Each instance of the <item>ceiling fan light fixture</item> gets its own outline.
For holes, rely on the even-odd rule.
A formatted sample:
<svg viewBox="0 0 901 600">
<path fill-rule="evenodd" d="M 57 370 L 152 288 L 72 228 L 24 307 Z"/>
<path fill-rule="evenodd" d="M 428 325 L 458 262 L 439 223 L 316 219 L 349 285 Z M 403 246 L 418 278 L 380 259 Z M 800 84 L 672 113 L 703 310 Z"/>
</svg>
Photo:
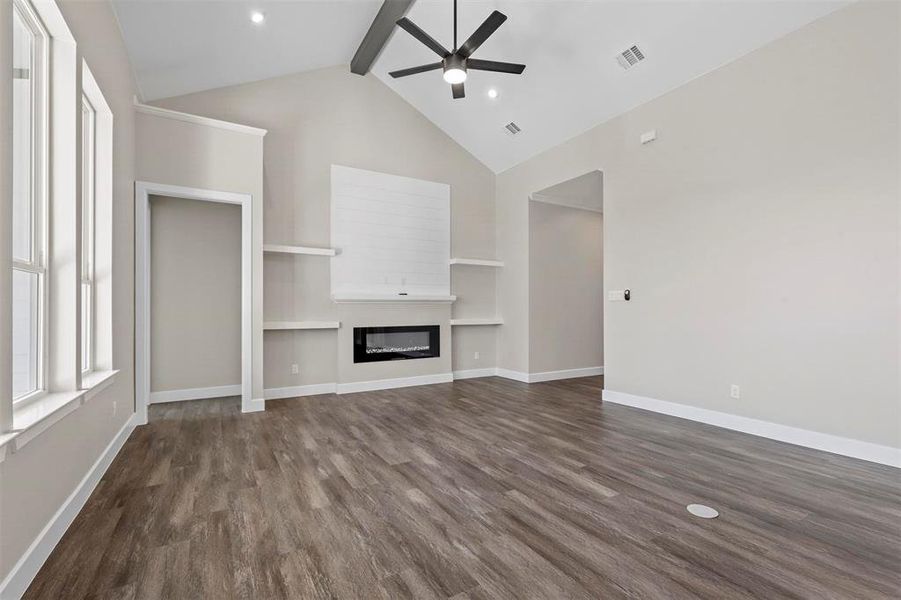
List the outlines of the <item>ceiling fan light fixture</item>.
<svg viewBox="0 0 901 600">
<path fill-rule="evenodd" d="M 456 54 L 451 54 L 444 59 L 444 70 L 443 77 L 446 82 L 452 84 L 459 84 L 464 82 L 467 77 L 465 59 Z"/>
<path fill-rule="evenodd" d="M 452 84 L 457 84 L 462 83 L 467 79 L 467 74 L 464 69 L 457 67 L 446 68 L 444 72 L 443 77 L 446 82 Z"/>
</svg>

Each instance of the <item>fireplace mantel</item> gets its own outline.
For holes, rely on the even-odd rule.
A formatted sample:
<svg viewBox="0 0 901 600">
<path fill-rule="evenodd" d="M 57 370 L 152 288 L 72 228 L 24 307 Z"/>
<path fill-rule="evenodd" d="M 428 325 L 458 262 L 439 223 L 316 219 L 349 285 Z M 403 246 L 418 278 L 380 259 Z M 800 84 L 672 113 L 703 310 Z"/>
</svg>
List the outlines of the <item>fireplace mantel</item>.
<svg viewBox="0 0 901 600">
<path fill-rule="evenodd" d="M 336 303 L 424 303 L 449 304 L 452 303 L 458 298 L 454 295 L 425 295 L 411 294 L 407 295 L 387 294 L 332 294 L 332 300 Z"/>
</svg>

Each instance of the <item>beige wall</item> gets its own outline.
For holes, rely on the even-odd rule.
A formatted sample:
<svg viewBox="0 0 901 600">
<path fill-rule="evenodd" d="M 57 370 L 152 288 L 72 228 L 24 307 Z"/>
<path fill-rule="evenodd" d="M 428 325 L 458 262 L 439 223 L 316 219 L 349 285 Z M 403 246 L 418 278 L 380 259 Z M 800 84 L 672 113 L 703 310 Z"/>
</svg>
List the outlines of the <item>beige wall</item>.
<svg viewBox="0 0 901 600">
<path fill-rule="evenodd" d="M 111 7 L 105 2 L 61 2 L 60 8 L 78 44 L 78 51 L 88 63 L 114 114 L 114 139 L 112 300 L 113 367 L 121 371 L 113 384 L 12 455 L 8 455 L 0 467 L 0 578 L 4 578 L 72 492 L 133 412 L 133 232 L 134 130 L 132 101 L 135 92 L 125 48 Z M 11 37 L 10 2 L 1 2 L 0 25 L 4 48 Z M 2 69 L 2 98 L 8 93 L 10 69 Z M 0 216 L 0 231 L 5 231 L 9 224 L 4 211 Z M 5 150 L 0 155 L 4 160 L 3 173 L 7 172 L 8 155 Z M 0 142 L 6 148 L 11 136 L 1 135 Z M 9 110 L 1 110 L 5 122 Z M 2 310 L 8 310 L 8 304 L 3 299 Z M 9 108 L 0 101 L 0 109 Z"/>
<path fill-rule="evenodd" d="M 633 301 L 606 304 L 605 368 L 607 388 L 890 446 L 901 446 L 899 387 L 899 4 L 862 2 L 850 6 L 497 176 L 498 251 L 508 260 L 501 278 L 499 304 L 506 321 L 499 366 L 521 370 L 527 367 L 528 316 L 521 299 L 529 291 L 528 254 L 521 251 L 527 235 L 528 196 L 531 192 L 593 169 L 604 170 L 605 290 L 632 288 Z M 640 146 L 639 134 L 656 127 L 658 141 Z M 741 401 L 728 397 L 732 383 L 742 386 Z"/>
<path fill-rule="evenodd" d="M 241 205 L 151 196 L 151 391 L 160 391 L 241 384 Z"/>
<path fill-rule="evenodd" d="M 154 183 L 247 194 L 253 197 L 251 251 L 253 256 L 252 275 L 252 369 L 253 373 L 252 396 L 255 400 L 263 398 L 262 364 L 263 360 L 262 328 L 263 316 L 263 255 L 262 251 L 263 207 L 263 136 L 139 112 L 136 116 L 137 144 L 135 154 L 135 167 L 138 180 Z"/>
<path fill-rule="evenodd" d="M 451 184 L 451 256 L 494 258 L 494 174 L 373 76 L 361 77 L 349 73 L 346 65 L 163 100 L 154 104 L 177 110 L 262 127 L 270 131 L 265 139 L 265 242 L 328 247 L 330 240 L 330 165 L 336 164 Z M 321 257 L 268 255 L 265 259 L 265 315 L 272 320 L 340 320 L 340 309 L 330 301 L 329 260 Z M 333 331 L 266 332 L 265 337 L 265 387 L 275 388 L 337 381 L 337 334 Z M 494 366 L 495 332 L 474 330 L 483 328 L 454 328 L 455 348 L 467 348 L 466 353 L 455 353 L 453 369 Z M 494 316 L 495 293 L 494 274 L 454 270 L 455 285 L 467 290 L 461 304 L 469 316 Z M 290 364 L 300 364 L 299 374 L 291 375 Z M 481 359 L 472 358 L 477 350 Z"/>
<path fill-rule="evenodd" d="M 529 205 L 529 371 L 534 373 L 603 366 L 603 219 L 601 213 L 533 201 Z"/>
</svg>

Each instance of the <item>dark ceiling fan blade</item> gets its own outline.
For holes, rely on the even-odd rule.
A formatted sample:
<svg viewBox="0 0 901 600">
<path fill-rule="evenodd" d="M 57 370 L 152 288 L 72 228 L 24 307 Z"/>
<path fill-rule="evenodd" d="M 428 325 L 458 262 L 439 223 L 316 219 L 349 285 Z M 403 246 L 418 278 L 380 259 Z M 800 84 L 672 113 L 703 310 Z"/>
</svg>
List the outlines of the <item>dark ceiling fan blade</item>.
<svg viewBox="0 0 901 600">
<path fill-rule="evenodd" d="M 479 27 L 463 44 L 457 52 L 462 57 L 467 58 L 473 54 L 500 26 L 507 18 L 504 14 L 494 10 L 483 23 Z"/>
<path fill-rule="evenodd" d="M 476 59 L 468 59 L 466 64 L 468 69 L 515 74 L 521 74 L 527 65 L 511 63 Z"/>
<path fill-rule="evenodd" d="M 458 84 L 452 84 L 452 94 L 454 99 L 464 98 L 465 96 L 464 83 L 460 83 Z"/>
<path fill-rule="evenodd" d="M 442 62 L 435 63 L 418 66 L 395 71 L 388 73 L 394 78 L 398 78 L 434 70 L 439 69 L 443 66 Z"/>
<path fill-rule="evenodd" d="M 409 19 L 405 17 L 397 21 L 397 25 L 405 30 L 437 54 L 443 58 L 451 53 L 438 42 Z"/>
</svg>

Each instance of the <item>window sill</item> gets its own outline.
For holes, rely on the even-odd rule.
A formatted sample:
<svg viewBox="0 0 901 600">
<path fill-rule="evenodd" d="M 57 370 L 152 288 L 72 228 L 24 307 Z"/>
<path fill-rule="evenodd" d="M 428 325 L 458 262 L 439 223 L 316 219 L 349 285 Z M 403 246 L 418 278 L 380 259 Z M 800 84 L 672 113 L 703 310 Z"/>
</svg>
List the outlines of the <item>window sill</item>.
<svg viewBox="0 0 901 600">
<path fill-rule="evenodd" d="M 46 394 L 13 407 L 13 430 L 0 435 L 0 463 L 4 460 L 6 454 L 16 452 L 56 423 L 98 394 L 115 380 L 118 370 L 93 372 L 84 377 L 83 384 L 85 389 L 75 392 L 63 392 Z"/>
</svg>

